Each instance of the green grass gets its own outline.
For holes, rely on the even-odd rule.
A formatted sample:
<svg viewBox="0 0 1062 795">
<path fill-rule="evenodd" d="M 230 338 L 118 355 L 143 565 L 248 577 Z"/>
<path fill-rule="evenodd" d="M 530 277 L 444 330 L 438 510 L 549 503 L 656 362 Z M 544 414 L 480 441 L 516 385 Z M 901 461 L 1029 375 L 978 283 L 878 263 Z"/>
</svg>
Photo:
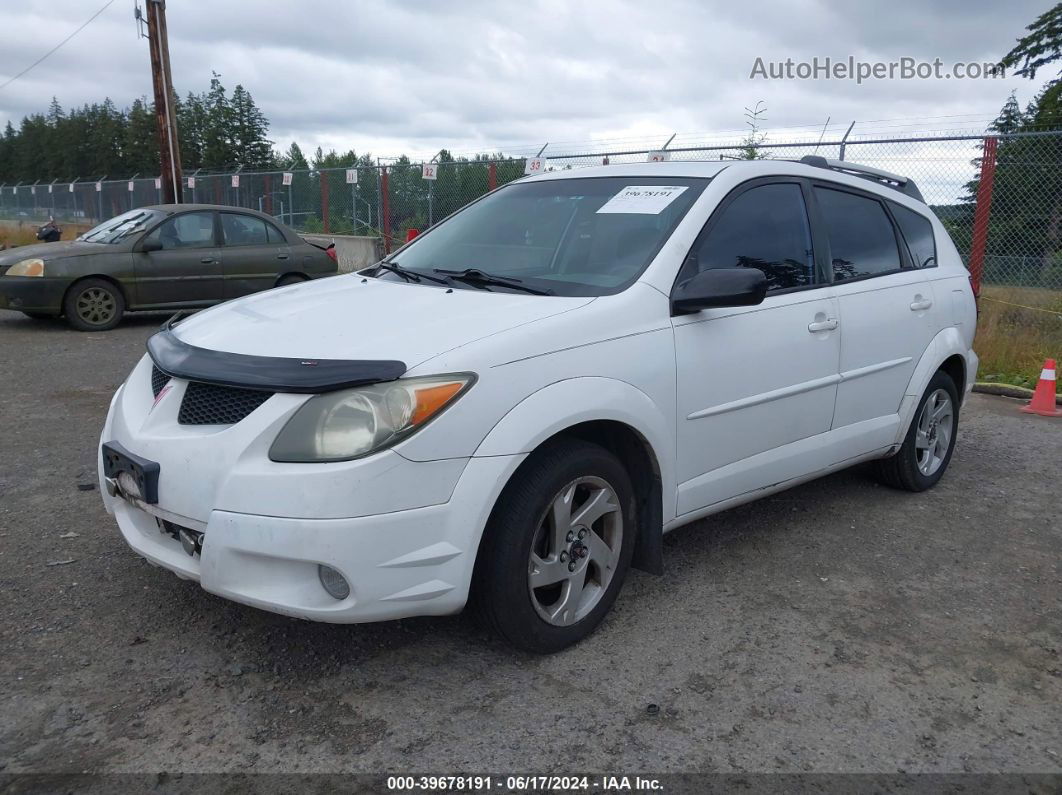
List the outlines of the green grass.
<svg viewBox="0 0 1062 795">
<path fill-rule="evenodd" d="M 989 285 L 982 288 L 979 306 L 980 310 L 974 348 L 980 359 L 979 380 L 1035 388 L 1045 359 L 1049 358 L 1062 359 L 1062 290 L 993 286 Z M 1056 382 L 1056 391 L 1060 382 Z"/>
</svg>

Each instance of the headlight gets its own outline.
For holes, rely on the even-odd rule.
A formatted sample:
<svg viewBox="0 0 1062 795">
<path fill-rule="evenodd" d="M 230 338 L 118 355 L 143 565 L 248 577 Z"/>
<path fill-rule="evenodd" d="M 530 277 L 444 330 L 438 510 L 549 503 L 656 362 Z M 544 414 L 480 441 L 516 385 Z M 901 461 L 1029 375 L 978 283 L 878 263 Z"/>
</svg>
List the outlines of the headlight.
<svg viewBox="0 0 1062 795">
<path fill-rule="evenodd" d="M 323 462 L 349 460 L 367 455 L 392 445 L 416 432 L 468 390 L 476 378 L 472 373 L 459 374 L 405 379 L 313 397 L 300 407 L 283 428 L 270 448 L 269 458 L 277 462 Z"/>
<path fill-rule="evenodd" d="M 44 261 L 39 258 L 33 258 L 20 261 L 15 264 L 7 271 L 5 275 L 9 276 L 40 277 L 44 275 Z"/>
</svg>

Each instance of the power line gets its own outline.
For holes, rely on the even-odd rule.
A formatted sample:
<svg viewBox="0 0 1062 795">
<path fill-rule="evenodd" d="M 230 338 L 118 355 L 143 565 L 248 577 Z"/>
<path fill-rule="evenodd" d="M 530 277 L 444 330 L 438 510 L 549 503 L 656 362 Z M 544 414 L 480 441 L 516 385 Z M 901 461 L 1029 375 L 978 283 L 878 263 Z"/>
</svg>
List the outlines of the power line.
<svg viewBox="0 0 1062 795">
<path fill-rule="evenodd" d="M 115 0 L 108 0 L 101 8 L 92 15 L 89 19 L 36 61 L 0 85 L 0 90 L 4 89 L 16 80 L 23 76 L 37 66 L 63 46 L 92 22 L 110 6 Z"/>
</svg>

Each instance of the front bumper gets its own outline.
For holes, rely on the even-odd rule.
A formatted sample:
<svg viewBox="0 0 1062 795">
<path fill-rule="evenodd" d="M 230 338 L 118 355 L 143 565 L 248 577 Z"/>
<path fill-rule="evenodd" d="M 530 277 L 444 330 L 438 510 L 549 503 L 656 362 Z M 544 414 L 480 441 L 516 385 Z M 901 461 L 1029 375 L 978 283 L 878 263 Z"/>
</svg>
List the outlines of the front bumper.
<svg viewBox="0 0 1062 795">
<path fill-rule="evenodd" d="M 19 311 L 30 311 L 58 315 L 61 311 L 62 300 L 70 281 L 65 279 L 56 279 L 40 277 L 0 276 L 0 309 L 9 309 Z"/>
<path fill-rule="evenodd" d="M 105 479 L 100 455 L 100 487 L 106 509 L 115 516 L 124 539 L 138 554 L 182 577 L 198 581 L 207 591 L 270 611 L 312 620 L 347 623 L 453 613 L 465 604 L 481 533 L 500 491 L 524 455 L 411 461 L 392 449 L 352 461 L 318 464 L 282 464 L 268 460 L 268 449 L 277 432 L 308 396 L 275 394 L 239 422 L 229 426 L 180 426 L 176 416 L 187 384 L 177 379 L 154 400 L 149 359 L 140 363 L 114 397 L 100 442 L 117 442 L 133 454 L 159 464 L 157 504 L 127 499 Z M 330 596 L 319 582 L 318 565 L 335 567 L 349 582 L 352 593 L 341 601 Z M 176 526 L 192 532 L 198 543 L 182 545 Z"/>
<path fill-rule="evenodd" d="M 205 523 L 179 516 L 159 507 L 133 504 L 104 492 L 105 507 L 114 514 L 124 539 L 141 556 L 181 577 L 198 581 L 204 590 L 232 600 L 284 615 L 333 623 L 357 623 L 458 612 L 466 603 L 480 535 L 499 491 L 524 455 L 470 459 L 450 500 L 444 504 L 347 519 L 294 519 L 213 510 Z M 350 585 L 350 596 L 336 601 L 319 583 L 318 564 L 338 569 Z M 189 554 L 181 542 L 163 530 L 162 519 L 204 533 L 200 553 Z"/>
</svg>

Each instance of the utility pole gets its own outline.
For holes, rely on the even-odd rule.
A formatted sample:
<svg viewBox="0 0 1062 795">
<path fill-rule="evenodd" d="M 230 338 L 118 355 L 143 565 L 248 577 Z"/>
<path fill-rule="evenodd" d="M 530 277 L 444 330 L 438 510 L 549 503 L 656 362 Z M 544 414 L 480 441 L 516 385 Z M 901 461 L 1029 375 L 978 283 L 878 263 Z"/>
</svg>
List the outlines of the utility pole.
<svg viewBox="0 0 1062 795">
<path fill-rule="evenodd" d="M 158 141 L 161 158 L 161 191 L 163 203 L 181 203 L 183 198 L 179 141 L 173 103 L 174 92 L 172 88 L 165 7 L 165 0 L 146 0 L 146 13 Z"/>
</svg>

